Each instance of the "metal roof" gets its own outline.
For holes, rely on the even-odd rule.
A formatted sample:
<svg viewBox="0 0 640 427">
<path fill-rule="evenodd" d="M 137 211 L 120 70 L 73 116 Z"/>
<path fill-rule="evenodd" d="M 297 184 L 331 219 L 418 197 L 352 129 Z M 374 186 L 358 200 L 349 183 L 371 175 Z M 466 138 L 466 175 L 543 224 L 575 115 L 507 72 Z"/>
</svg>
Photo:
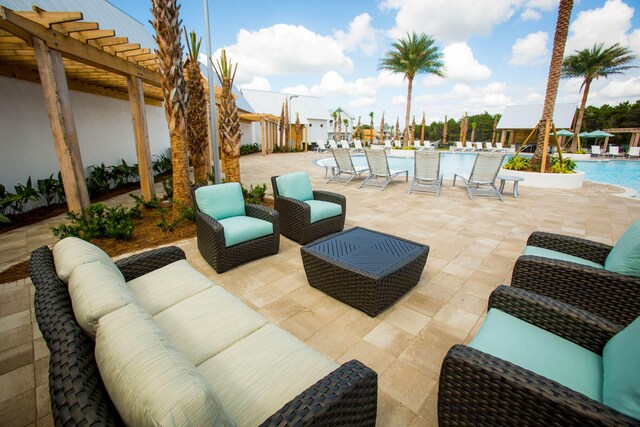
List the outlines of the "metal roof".
<svg viewBox="0 0 640 427">
<path fill-rule="evenodd" d="M 497 129 L 534 129 L 542 116 L 543 105 L 510 105 L 506 106 L 497 126 Z M 553 121 L 557 129 L 570 129 L 573 123 L 573 119 L 577 108 L 577 103 L 559 103 L 555 105 Z"/>
<path fill-rule="evenodd" d="M 236 106 L 241 110 L 248 113 L 256 113 L 256 112 L 249 103 L 243 95 L 241 91 L 234 85 L 232 87 L 232 93 L 236 99 Z M 207 66 L 199 62 L 200 70 L 206 81 L 207 79 Z M 214 80 L 215 78 L 215 83 L 214 83 L 216 87 L 222 87 L 220 82 L 214 70 L 213 75 Z"/>
<path fill-rule="evenodd" d="M 292 121 L 294 121 L 297 112 L 302 123 L 309 123 L 309 119 L 316 120 L 329 120 L 330 117 L 323 98 L 303 95 L 299 95 L 291 100 L 289 106 Z M 242 89 L 241 91 L 245 98 L 256 113 L 268 113 L 279 117 L 281 115 L 282 105 L 291 94 L 251 89 Z"/>
</svg>

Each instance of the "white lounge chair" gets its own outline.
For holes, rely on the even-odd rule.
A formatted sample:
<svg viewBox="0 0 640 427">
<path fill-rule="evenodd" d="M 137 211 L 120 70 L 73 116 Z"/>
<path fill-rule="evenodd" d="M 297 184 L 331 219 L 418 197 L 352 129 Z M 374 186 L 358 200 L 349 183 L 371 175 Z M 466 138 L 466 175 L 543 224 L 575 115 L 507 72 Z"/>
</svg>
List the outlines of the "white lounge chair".
<svg viewBox="0 0 640 427">
<path fill-rule="evenodd" d="M 592 145 L 591 148 L 591 156 L 594 156 L 599 157 L 602 155 L 601 148 L 600 146 L 596 145 Z"/>
<path fill-rule="evenodd" d="M 435 146 L 429 141 L 425 141 L 424 144 L 424 148 L 423 146 L 422 150 L 429 151 L 435 151 Z"/>
<path fill-rule="evenodd" d="M 336 148 L 331 150 L 334 157 L 337 168 L 336 173 L 329 178 L 326 183 L 335 181 L 340 182 L 344 182 L 346 186 L 351 180 L 369 170 L 367 167 L 355 167 L 348 149 L 342 148 Z"/>
<path fill-rule="evenodd" d="M 475 145 L 476 151 L 482 151 L 484 150 L 482 142 L 475 142 Z"/>
<path fill-rule="evenodd" d="M 340 142 L 340 146 L 343 148 L 349 149 L 350 147 L 350 146 L 349 142 L 345 140 L 341 140 Z"/>
<path fill-rule="evenodd" d="M 353 141 L 354 145 L 354 147 L 352 150 L 352 152 L 363 152 L 364 150 L 364 148 L 360 140 L 357 139 Z"/>
<path fill-rule="evenodd" d="M 489 141 L 484 143 L 485 149 L 487 151 L 489 151 L 492 152 L 497 150 L 493 147 L 491 142 Z"/>
<path fill-rule="evenodd" d="M 465 151 L 475 151 L 475 147 L 473 143 L 468 141 L 466 142 L 465 143 Z"/>
<path fill-rule="evenodd" d="M 329 139 L 329 148 L 331 149 L 335 149 L 339 148 L 335 140 L 331 139 L 330 141 Z"/>
<path fill-rule="evenodd" d="M 464 151 L 464 147 L 461 141 L 457 141 L 455 144 L 457 145 L 455 147 L 451 146 L 450 149 L 450 151 L 455 151 L 453 152 L 460 151 Z"/>
<path fill-rule="evenodd" d="M 618 157 L 623 156 L 623 155 L 619 153 L 619 148 L 620 147 L 611 145 L 610 147 L 609 145 L 609 151 L 607 152 L 607 156 L 610 157 Z"/>
<path fill-rule="evenodd" d="M 385 140 L 384 143 L 384 148 L 389 150 L 393 148 L 393 145 L 391 140 Z"/>
<path fill-rule="evenodd" d="M 405 174 L 405 181 L 408 181 L 408 170 L 390 170 L 389 167 L 386 152 L 383 150 L 367 150 L 365 153 L 369 167 L 369 176 L 360 184 L 359 189 L 365 185 L 381 187 L 381 192 L 397 175 Z"/>
<path fill-rule="evenodd" d="M 468 178 L 458 174 L 454 174 L 453 186 L 455 186 L 458 177 L 462 180 L 468 191 L 471 201 L 474 196 L 496 197 L 503 201 L 502 196 L 499 190 L 496 186 L 495 181 L 505 156 L 504 154 L 490 153 L 479 153 L 476 157 L 472 170 Z"/>
<path fill-rule="evenodd" d="M 495 151 L 502 152 L 506 152 L 507 150 L 507 149 L 503 147 L 502 143 L 498 142 L 496 142 L 496 147 Z"/>
<path fill-rule="evenodd" d="M 421 146 L 420 140 L 415 140 L 414 139 L 413 144 L 414 149 L 418 150 L 422 149 L 422 144 Z"/>
<path fill-rule="evenodd" d="M 444 176 L 440 172 L 440 167 L 441 153 L 434 151 L 419 151 L 415 152 L 414 163 L 414 177 L 408 191 L 408 195 L 413 191 L 430 192 L 435 193 L 438 198 Z"/>
<path fill-rule="evenodd" d="M 323 153 L 328 151 L 329 149 L 324 141 L 320 140 L 317 140 L 316 143 L 316 147 L 315 151 L 318 153 Z"/>
<path fill-rule="evenodd" d="M 640 158 L 640 147 L 629 147 L 629 149 L 627 155 L 628 159 L 630 159 L 633 157 L 637 158 L 636 159 Z"/>
</svg>

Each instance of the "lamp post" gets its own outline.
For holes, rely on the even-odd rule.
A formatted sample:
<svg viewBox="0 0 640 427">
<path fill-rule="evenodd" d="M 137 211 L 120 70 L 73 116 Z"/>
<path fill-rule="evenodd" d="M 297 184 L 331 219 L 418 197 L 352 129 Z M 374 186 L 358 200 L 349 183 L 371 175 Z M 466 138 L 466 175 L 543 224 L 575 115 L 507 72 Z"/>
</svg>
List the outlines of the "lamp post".
<svg viewBox="0 0 640 427">
<path fill-rule="evenodd" d="M 207 60 L 207 77 L 209 85 L 210 120 L 211 137 L 213 156 L 214 180 L 214 184 L 219 184 L 221 180 L 220 173 L 220 161 L 218 147 L 218 140 L 216 120 L 217 116 L 216 113 L 214 81 L 212 65 L 212 58 L 210 34 L 209 14 L 208 5 L 208 0 L 204 0 L 205 24 L 206 45 L 208 62 Z"/>
<path fill-rule="evenodd" d="M 293 98 L 297 98 L 300 96 L 296 95 L 290 95 L 289 98 L 289 127 L 291 127 L 291 120 L 292 114 L 291 101 Z M 292 140 L 288 141 L 287 141 L 290 147 L 292 146 L 291 141 Z M 288 133 L 291 135 L 291 132 Z"/>
</svg>

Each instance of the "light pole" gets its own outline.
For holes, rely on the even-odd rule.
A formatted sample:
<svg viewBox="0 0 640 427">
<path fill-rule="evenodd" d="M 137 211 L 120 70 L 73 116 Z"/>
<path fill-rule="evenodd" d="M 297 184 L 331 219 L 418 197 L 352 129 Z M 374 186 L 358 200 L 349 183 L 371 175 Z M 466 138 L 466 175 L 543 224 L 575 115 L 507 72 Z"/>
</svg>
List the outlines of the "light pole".
<svg viewBox="0 0 640 427">
<path fill-rule="evenodd" d="M 207 58 L 207 77 L 209 85 L 210 118 L 210 124 L 212 145 L 213 157 L 214 179 L 214 184 L 219 184 L 221 180 L 220 177 L 220 161 L 219 157 L 216 118 L 217 118 L 216 111 L 214 81 L 212 66 L 212 59 L 209 18 L 208 4 L 208 0 L 204 0 L 205 23 Z"/>
<path fill-rule="evenodd" d="M 291 120 L 292 114 L 291 101 L 293 98 L 297 98 L 300 96 L 296 95 L 290 95 L 289 98 L 289 127 L 291 127 Z M 291 147 L 292 146 L 291 142 L 291 138 L 290 140 L 286 142 L 290 145 L 288 146 Z M 288 133 L 291 135 L 291 132 Z"/>
</svg>

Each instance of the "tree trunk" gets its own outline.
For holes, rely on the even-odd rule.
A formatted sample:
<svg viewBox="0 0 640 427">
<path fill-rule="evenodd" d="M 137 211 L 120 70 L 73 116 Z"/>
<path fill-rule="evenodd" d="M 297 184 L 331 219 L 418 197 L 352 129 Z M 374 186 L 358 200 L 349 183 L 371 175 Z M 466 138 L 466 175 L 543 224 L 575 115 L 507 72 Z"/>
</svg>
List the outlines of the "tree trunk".
<svg viewBox="0 0 640 427">
<path fill-rule="evenodd" d="M 586 103 L 591 82 L 589 79 L 586 79 L 585 82 L 582 100 L 576 123 L 575 130 L 575 134 L 574 138 L 572 142 L 571 149 L 572 152 L 576 152 L 578 148 L 578 140 L 579 136 L 578 136 L 580 132 L 586 105 Z"/>
<path fill-rule="evenodd" d="M 409 125 L 411 105 L 411 100 L 412 88 L 413 78 L 408 78 L 408 84 L 407 101 L 405 119 L 405 130 L 403 138 L 403 145 L 407 146 L 409 137 Z"/>
<path fill-rule="evenodd" d="M 560 0 L 558 16 L 557 21 L 552 54 L 542 117 L 539 124 L 539 130 L 536 150 L 530 162 L 534 168 L 542 167 L 543 152 L 547 149 L 543 141 L 548 141 L 548 135 L 544 135 L 547 121 L 552 121 L 557 94 L 561 70 L 564 52 L 573 4 L 573 0 Z M 547 155 L 544 170 L 550 168 L 551 162 Z"/>
</svg>

